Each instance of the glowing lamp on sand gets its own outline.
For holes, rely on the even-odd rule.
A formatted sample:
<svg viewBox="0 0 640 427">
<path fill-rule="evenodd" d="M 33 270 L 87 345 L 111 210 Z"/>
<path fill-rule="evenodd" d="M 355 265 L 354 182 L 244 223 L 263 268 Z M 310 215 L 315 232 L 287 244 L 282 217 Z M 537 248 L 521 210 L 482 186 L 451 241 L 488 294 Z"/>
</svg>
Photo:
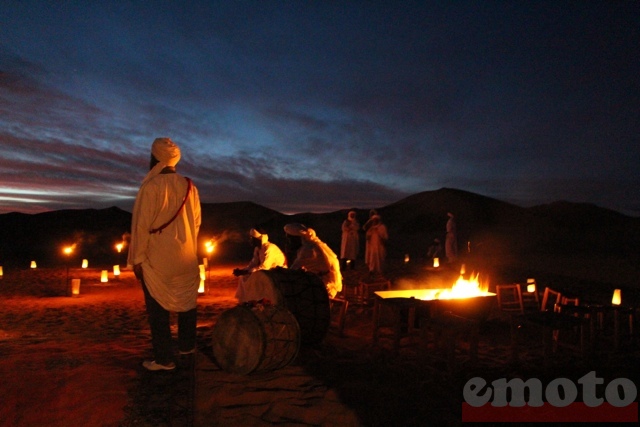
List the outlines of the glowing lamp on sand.
<svg viewBox="0 0 640 427">
<path fill-rule="evenodd" d="M 101 282 L 104 283 L 108 282 L 108 270 L 102 270 L 101 275 Z"/>
<path fill-rule="evenodd" d="M 612 305 L 620 305 L 621 303 L 621 289 L 615 289 L 613 294 L 612 301 Z"/>
<path fill-rule="evenodd" d="M 4 277 L 3 276 L 3 268 L 4 267 L 0 266 L 0 278 Z"/>
<path fill-rule="evenodd" d="M 114 276 L 118 277 L 120 274 L 120 266 L 118 265 L 114 265 L 113 268 L 113 272 Z"/>
<path fill-rule="evenodd" d="M 199 295 L 200 294 L 204 294 L 205 292 L 205 276 L 206 278 L 205 271 L 205 266 L 202 264 L 199 265 L 200 273 L 200 282 L 198 290 Z"/>
<path fill-rule="evenodd" d="M 535 279 L 531 278 L 528 278 L 527 281 L 527 292 L 532 293 L 536 292 L 536 286 Z"/>
<path fill-rule="evenodd" d="M 89 268 L 88 267 L 88 261 L 87 259 L 83 259 L 82 264 L 83 265 L 81 265 L 83 269 Z"/>
<path fill-rule="evenodd" d="M 439 259 L 440 258 L 437 257 L 433 258 L 433 266 L 434 268 L 438 268 L 440 266 Z"/>
<path fill-rule="evenodd" d="M 75 297 L 79 296 L 80 290 L 80 284 L 81 280 L 79 279 L 72 279 L 71 282 L 71 296 L 74 297 Z"/>
<path fill-rule="evenodd" d="M 36 261 L 31 261 L 30 266 L 31 269 L 36 269 L 37 267 Z"/>
</svg>

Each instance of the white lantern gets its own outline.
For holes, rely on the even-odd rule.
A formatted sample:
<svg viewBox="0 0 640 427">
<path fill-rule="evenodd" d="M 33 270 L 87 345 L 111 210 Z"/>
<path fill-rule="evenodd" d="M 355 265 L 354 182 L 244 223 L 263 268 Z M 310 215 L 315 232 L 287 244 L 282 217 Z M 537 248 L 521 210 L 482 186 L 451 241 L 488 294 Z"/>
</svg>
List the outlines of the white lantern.
<svg viewBox="0 0 640 427">
<path fill-rule="evenodd" d="M 71 282 L 71 289 L 72 297 L 76 297 L 79 296 L 80 290 L 80 284 L 81 280 L 79 279 L 72 279 Z"/>
<path fill-rule="evenodd" d="M 615 289 L 613 294 L 612 301 L 612 305 L 620 305 L 621 303 L 621 289 Z"/>
<path fill-rule="evenodd" d="M 198 290 L 198 293 L 201 294 L 205 293 L 205 280 L 206 276 L 205 271 L 205 266 L 202 264 L 199 265 L 200 273 L 200 282 Z"/>
<path fill-rule="evenodd" d="M 88 261 L 87 259 L 83 259 L 82 264 L 82 268 L 84 269 L 88 267 Z"/>
<path fill-rule="evenodd" d="M 527 281 L 527 292 L 532 293 L 536 292 L 536 286 L 535 279 L 533 278 L 528 278 Z"/>
<path fill-rule="evenodd" d="M 433 267 L 437 268 L 438 267 L 440 266 L 439 262 L 439 258 L 435 257 L 434 259 L 433 257 Z"/>
<path fill-rule="evenodd" d="M 108 282 L 108 270 L 102 270 L 101 275 L 101 282 L 104 283 Z"/>
<path fill-rule="evenodd" d="M 120 266 L 118 265 L 114 265 L 113 268 L 113 273 L 116 277 L 120 275 Z"/>
<path fill-rule="evenodd" d="M 34 269 L 38 267 L 37 266 L 36 261 L 31 261 L 30 268 Z"/>
</svg>

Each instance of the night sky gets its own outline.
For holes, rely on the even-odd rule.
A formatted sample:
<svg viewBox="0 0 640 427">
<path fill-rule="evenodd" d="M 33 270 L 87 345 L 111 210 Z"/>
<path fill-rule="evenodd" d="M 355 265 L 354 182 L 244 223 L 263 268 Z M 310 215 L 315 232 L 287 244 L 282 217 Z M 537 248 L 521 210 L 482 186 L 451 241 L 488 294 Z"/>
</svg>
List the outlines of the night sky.
<svg viewBox="0 0 640 427">
<path fill-rule="evenodd" d="M 561 200 L 590 203 L 640 217 L 640 1 L 244 1 L 1 1 L 0 6 L 0 213 L 117 206 L 130 211 L 138 188 L 148 168 L 150 146 L 154 138 L 167 135 L 183 149 L 179 172 L 194 179 L 203 203 L 250 201 L 287 213 L 325 212 L 348 208 L 381 207 L 415 193 L 447 187 L 470 191 L 526 207 Z"/>
</svg>

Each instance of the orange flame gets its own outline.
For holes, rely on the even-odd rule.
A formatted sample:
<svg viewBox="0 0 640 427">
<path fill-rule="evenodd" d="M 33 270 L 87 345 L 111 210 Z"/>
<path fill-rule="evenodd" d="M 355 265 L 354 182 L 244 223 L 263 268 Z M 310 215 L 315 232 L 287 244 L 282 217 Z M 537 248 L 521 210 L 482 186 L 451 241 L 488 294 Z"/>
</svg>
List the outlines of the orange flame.
<svg viewBox="0 0 640 427">
<path fill-rule="evenodd" d="M 473 273 L 467 281 L 461 274 L 457 281 L 453 285 L 451 289 L 442 289 L 437 295 L 438 300 L 439 299 L 468 298 L 472 297 L 483 296 L 487 295 L 488 286 L 487 284 L 481 285 L 478 279 L 479 273 L 474 276 Z"/>
</svg>

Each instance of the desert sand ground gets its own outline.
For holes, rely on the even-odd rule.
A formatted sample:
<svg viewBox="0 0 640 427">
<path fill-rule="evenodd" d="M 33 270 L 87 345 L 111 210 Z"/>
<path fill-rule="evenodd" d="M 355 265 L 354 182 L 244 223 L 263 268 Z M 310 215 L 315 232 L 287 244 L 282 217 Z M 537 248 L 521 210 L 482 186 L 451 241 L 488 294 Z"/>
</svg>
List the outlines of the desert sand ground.
<svg viewBox="0 0 640 427">
<path fill-rule="evenodd" d="M 470 362 L 466 337 L 459 338 L 454 358 L 431 342 L 425 353 L 416 335 L 403 337 L 398 355 L 393 352 L 389 341 L 372 344 L 372 307 L 354 304 L 348 309 L 343 336 L 332 327 L 323 342 L 303 346 L 293 362 L 275 371 L 239 375 L 226 372 L 217 367 L 211 351 L 211 336 L 219 315 L 237 304 L 234 296 L 237 280 L 230 272 L 239 265 L 210 266 L 209 292 L 198 299 L 198 348 L 195 355 L 180 357 L 177 370 L 170 372 L 147 372 L 140 363 L 151 356 L 149 332 L 141 289 L 130 271 L 124 270 L 118 279 L 110 271 L 108 283 L 100 282 L 100 268 L 71 268 L 67 277 L 81 279 L 80 297 L 68 297 L 66 268 L 32 269 L 6 269 L 0 282 L 0 377 L 2 381 L 2 404 L 0 408 L 0 426 L 261 426 L 274 425 L 299 426 L 366 426 L 461 425 L 462 388 L 469 379 L 478 375 L 488 380 L 507 377 L 553 379 L 561 376 L 576 379 L 593 370 L 606 379 L 626 377 L 640 385 L 637 344 L 625 338 L 621 348 L 613 352 L 610 333 L 604 330 L 590 358 L 584 358 L 574 351 L 562 348 L 550 358 L 544 360 L 536 331 L 523 330 L 516 362 L 511 358 L 508 322 L 494 309 L 481 328 L 477 363 Z M 401 276 L 416 277 L 416 271 L 424 271 L 424 266 L 408 267 L 399 263 L 389 268 L 387 275 L 395 285 Z M 345 285 L 349 293 L 366 274 L 363 268 L 345 272 Z M 597 290 L 584 289 L 578 291 L 598 295 Z"/>
</svg>

